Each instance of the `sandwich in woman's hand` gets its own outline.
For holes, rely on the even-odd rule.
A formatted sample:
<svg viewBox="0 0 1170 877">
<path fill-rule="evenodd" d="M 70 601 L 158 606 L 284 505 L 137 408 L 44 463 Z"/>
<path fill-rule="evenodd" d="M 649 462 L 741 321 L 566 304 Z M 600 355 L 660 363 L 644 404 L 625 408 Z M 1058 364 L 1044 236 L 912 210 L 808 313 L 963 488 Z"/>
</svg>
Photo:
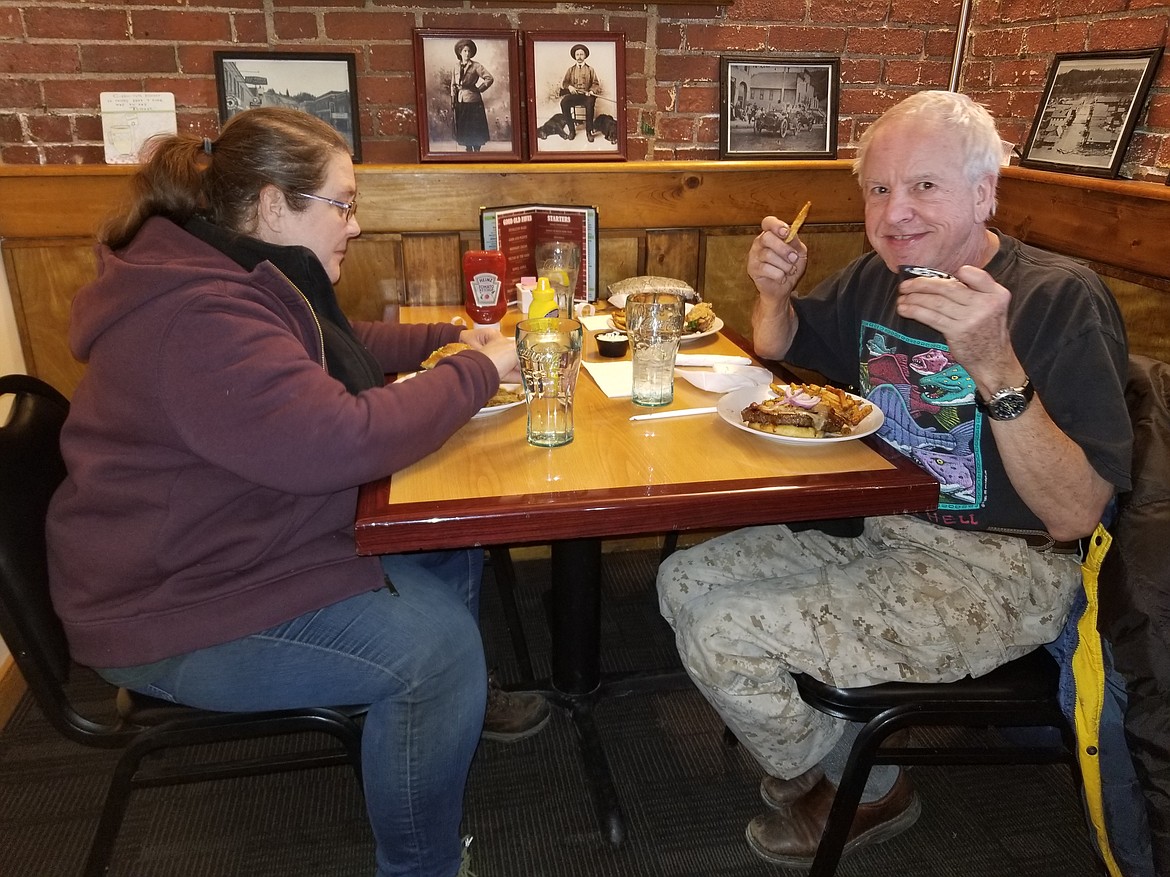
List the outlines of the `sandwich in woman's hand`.
<svg viewBox="0 0 1170 877">
<path fill-rule="evenodd" d="M 461 342 L 452 342 L 442 346 L 431 353 L 421 364 L 421 368 L 426 369 L 432 369 L 441 359 L 461 351 L 472 349 L 471 345 Z"/>
</svg>

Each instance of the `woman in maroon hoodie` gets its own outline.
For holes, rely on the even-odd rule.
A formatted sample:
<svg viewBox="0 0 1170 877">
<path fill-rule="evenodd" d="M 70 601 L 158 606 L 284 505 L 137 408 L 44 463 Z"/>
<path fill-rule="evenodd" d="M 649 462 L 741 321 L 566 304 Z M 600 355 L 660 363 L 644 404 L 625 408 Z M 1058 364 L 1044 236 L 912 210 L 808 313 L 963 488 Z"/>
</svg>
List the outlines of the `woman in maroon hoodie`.
<svg viewBox="0 0 1170 877">
<path fill-rule="evenodd" d="M 134 180 L 132 205 L 109 223 L 101 237 L 98 279 L 77 294 L 70 329 L 70 349 L 87 365 L 61 439 L 69 474 L 54 499 L 48 522 L 52 592 L 75 658 L 118 685 L 203 708 L 239 711 L 369 702 L 363 744 L 365 791 L 377 845 L 377 874 L 449 877 L 459 871 L 461 802 L 467 771 L 482 729 L 487 673 L 476 619 L 482 552 L 452 552 L 372 558 L 355 554 L 353 518 L 358 486 L 407 466 L 436 449 L 480 409 L 517 365 L 514 344 L 497 332 L 447 325 L 350 324 L 332 293 L 349 240 L 358 235 L 356 180 L 347 145 L 334 129 L 304 112 L 264 108 L 235 115 L 216 142 L 183 134 L 162 139 Z M 416 370 L 431 351 L 457 339 L 473 346 L 409 381 L 384 387 L 384 373 Z"/>
</svg>

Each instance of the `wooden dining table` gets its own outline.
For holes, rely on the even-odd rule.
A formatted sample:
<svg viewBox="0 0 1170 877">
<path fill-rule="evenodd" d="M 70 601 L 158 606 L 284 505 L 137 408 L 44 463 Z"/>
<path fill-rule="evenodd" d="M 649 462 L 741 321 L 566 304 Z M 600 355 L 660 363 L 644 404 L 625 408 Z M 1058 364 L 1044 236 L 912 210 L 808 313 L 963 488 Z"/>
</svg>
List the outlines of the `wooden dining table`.
<svg viewBox="0 0 1170 877">
<path fill-rule="evenodd" d="M 639 535 L 727 529 L 757 524 L 819 520 L 927 511 L 938 505 L 938 483 L 925 472 L 872 437 L 840 442 L 786 444 L 732 426 L 715 413 L 635 422 L 629 417 L 652 410 L 606 395 L 583 367 L 575 389 L 573 442 L 555 449 L 528 445 L 524 404 L 497 413 L 487 409 L 455 433 L 439 450 L 403 470 L 361 488 L 354 530 L 359 554 L 377 554 L 429 549 L 545 544 L 551 545 L 551 697 L 569 708 L 579 729 L 586 769 L 602 828 L 616 846 L 625 837 L 624 821 L 590 713 L 603 689 L 600 668 L 600 577 L 603 539 Z M 683 343 L 680 353 L 750 356 L 748 344 L 727 330 Z M 676 377 L 672 409 L 714 406 L 719 397 Z M 445 322 L 465 314 L 455 307 L 402 307 L 399 318 L 405 322 Z M 593 331 L 586 331 L 583 360 L 601 363 Z M 501 329 L 510 334 L 520 318 L 513 308 L 504 319 Z"/>
</svg>

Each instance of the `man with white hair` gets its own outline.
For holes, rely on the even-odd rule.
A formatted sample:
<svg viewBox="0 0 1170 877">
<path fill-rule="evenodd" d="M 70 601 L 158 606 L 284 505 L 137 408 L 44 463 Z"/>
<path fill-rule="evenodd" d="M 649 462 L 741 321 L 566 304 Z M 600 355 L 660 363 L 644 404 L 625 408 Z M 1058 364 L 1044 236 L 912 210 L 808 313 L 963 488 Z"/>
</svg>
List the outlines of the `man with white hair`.
<svg viewBox="0 0 1170 877">
<path fill-rule="evenodd" d="M 809 708 L 797 694 L 792 673 L 806 673 L 843 687 L 894 681 L 943 682 L 988 671 L 1058 637 L 1081 582 L 1076 541 L 1090 534 L 1129 481 L 1131 431 L 1124 400 L 1127 342 L 1119 309 L 1103 282 L 1082 264 L 1026 245 L 987 226 L 995 208 L 1002 142 L 987 110 L 960 93 L 933 91 L 914 94 L 886 112 L 863 134 L 853 167 L 864 195 L 866 232 L 873 249 L 802 297 L 793 293 L 807 266 L 808 250 L 798 237 L 787 243 L 788 223 L 767 216 L 749 254 L 748 271 L 759 292 L 752 320 L 756 353 L 812 369 L 838 384 L 851 385 L 886 415 L 879 437 L 932 473 L 941 483 L 939 508 L 923 515 L 870 518 L 856 537 L 781 526 L 754 527 L 719 536 L 666 559 L 657 577 L 662 612 L 674 628 L 684 664 L 697 686 L 767 773 L 760 791 L 770 809 L 747 825 L 747 842 L 761 858 L 794 868 L 811 864 L 856 728 Z M 897 766 L 881 766 L 872 773 L 845 850 L 890 838 L 914 823 L 921 807 L 908 779 Z M 903 272 L 903 265 L 931 268 L 943 276 Z"/>
</svg>

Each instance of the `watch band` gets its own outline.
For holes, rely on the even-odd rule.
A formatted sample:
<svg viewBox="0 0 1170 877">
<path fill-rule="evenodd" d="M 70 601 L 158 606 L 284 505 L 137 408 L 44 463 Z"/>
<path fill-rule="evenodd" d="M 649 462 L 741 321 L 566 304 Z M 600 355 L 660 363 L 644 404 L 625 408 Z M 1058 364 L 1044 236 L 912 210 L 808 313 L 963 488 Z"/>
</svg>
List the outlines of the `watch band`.
<svg viewBox="0 0 1170 877">
<path fill-rule="evenodd" d="M 1025 412 L 1034 395 L 1034 389 L 1029 378 L 1025 378 L 1024 385 L 1017 387 L 1004 387 L 994 392 L 989 400 L 984 401 L 977 390 L 975 394 L 975 400 L 977 407 L 993 420 L 1004 421 L 1014 420 Z"/>
</svg>

